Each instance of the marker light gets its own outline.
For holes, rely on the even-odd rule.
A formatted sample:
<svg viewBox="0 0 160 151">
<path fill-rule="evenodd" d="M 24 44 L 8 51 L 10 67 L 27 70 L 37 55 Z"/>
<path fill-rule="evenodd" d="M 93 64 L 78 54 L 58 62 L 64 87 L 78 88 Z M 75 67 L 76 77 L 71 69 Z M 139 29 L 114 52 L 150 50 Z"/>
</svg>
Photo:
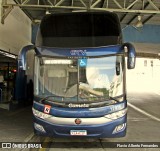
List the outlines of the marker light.
<svg viewBox="0 0 160 151">
<path fill-rule="evenodd" d="M 127 108 L 124 108 L 126 109 L 120 110 L 120 111 L 109 114 L 108 114 L 104 116 L 109 119 L 114 119 L 114 120 L 122 117 L 126 114 L 127 110 Z"/>
<path fill-rule="evenodd" d="M 64 60 L 44 60 L 44 63 L 47 64 L 72 64 L 73 63 L 72 60 L 68 60 L 62 59 Z"/>
<path fill-rule="evenodd" d="M 33 115 L 42 119 L 50 118 L 51 116 L 52 115 L 46 114 L 44 113 L 34 109 L 35 108 L 32 108 L 33 114 Z"/>
<path fill-rule="evenodd" d="M 126 123 L 123 123 L 123 124 L 116 126 L 112 134 L 119 133 L 117 132 L 122 132 L 126 127 Z"/>
<path fill-rule="evenodd" d="M 43 127 L 42 125 L 35 123 L 34 122 L 34 127 L 37 131 L 38 130 L 42 132 L 45 132 L 46 134 L 46 132 Z"/>
</svg>

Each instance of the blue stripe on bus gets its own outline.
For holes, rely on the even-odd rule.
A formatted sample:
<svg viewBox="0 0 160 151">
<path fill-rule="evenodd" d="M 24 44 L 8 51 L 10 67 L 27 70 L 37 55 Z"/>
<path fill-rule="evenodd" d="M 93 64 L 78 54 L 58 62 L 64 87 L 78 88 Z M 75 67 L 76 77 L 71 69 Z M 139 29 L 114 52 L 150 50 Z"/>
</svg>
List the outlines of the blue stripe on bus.
<svg viewBox="0 0 160 151">
<path fill-rule="evenodd" d="M 101 107 L 95 108 L 68 108 L 56 107 L 52 106 L 50 110 L 50 111 L 49 115 L 50 114 L 57 117 L 64 117 L 69 118 L 67 117 L 74 118 L 82 118 L 101 117 L 107 114 L 115 112 L 119 110 L 121 110 L 127 107 L 127 103 L 126 99 L 125 101 L 117 103 L 113 105 Z M 45 105 L 37 102 L 35 101 L 34 100 L 33 108 L 39 111 L 44 112 Z"/>
</svg>

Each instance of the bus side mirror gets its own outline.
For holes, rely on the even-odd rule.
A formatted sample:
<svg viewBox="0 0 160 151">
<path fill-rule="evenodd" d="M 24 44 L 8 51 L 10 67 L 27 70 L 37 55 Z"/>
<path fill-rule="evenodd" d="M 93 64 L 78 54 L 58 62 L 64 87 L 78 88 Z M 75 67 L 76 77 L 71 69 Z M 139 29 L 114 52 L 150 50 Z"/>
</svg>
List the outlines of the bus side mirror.
<svg viewBox="0 0 160 151">
<path fill-rule="evenodd" d="M 127 50 L 127 68 L 130 69 L 134 69 L 135 67 L 136 57 L 136 53 L 135 49 L 133 45 L 129 43 L 126 43 L 123 45 L 125 50 L 126 48 Z"/>
<path fill-rule="evenodd" d="M 28 45 L 24 47 L 23 47 L 21 51 L 19 52 L 18 59 L 18 71 L 25 70 L 26 70 L 26 53 L 31 50 L 36 48 L 35 47 L 34 45 Z"/>
<path fill-rule="evenodd" d="M 120 62 L 116 63 L 116 74 L 117 76 L 120 75 L 120 63 L 118 63 Z"/>
</svg>

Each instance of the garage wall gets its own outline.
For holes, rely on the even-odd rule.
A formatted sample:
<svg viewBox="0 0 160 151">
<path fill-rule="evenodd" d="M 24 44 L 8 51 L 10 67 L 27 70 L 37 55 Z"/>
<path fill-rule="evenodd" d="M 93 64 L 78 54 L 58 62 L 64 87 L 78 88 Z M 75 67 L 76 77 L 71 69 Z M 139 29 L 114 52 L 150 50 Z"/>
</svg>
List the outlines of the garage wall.
<svg viewBox="0 0 160 151">
<path fill-rule="evenodd" d="M 0 49 L 16 54 L 18 54 L 19 50 L 24 46 L 30 43 L 31 43 L 31 38 L 32 32 L 31 25 L 31 21 L 23 12 L 20 8 L 16 7 L 15 7 L 7 17 L 5 20 L 5 23 L 3 24 L 0 23 Z M 1 9 L 0 11 L 1 13 Z"/>
<path fill-rule="evenodd" d="M 147 24 L 145 25 L 141 28 L 136 28 L 132 26 L 127 26 L 122 29 L 123 33 L 123 38 L 126 43 L 126 41 L 128 42 L 132 42 L 147 43 L 160 43 L 160 25 L 151 25 Z"/>
<path fill-rule="evenodd" d="M 128 92 L 145 92 L 156 93 L 160 94 L 160 77 L 159 79 L 160 73 L 160 59 L 148 58 L 138 58 L 140 57 L 136 58 L 136 66 L 134 70 L 127 70 L 127 88 Z"/>
</svg>

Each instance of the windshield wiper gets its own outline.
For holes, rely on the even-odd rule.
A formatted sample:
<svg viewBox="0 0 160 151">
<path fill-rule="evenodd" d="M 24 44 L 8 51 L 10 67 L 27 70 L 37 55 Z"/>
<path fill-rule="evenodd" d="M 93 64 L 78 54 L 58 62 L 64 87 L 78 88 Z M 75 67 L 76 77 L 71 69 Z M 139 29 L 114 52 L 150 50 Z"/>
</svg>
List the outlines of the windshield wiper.
<svg viewBox="0 0 160 151">
<path fill-rule="evenodd" d="M 113 97 L 109 96 L 109 99 L 111 99 L 117 102 L 119 102 L 119 100 L 117 100 L 117 97 Z"/>
<path fill-rule="evenodd" d="M 51 95 L 46 97 L 45 97 L 40 100 L 41 103 L 45 103 L 43 102 L 46 101 L 48 98 L 53 97 L 57 97 L 59 96 Z M 63 101 L 63 96 L 62 99 Z"/>
</svg>

